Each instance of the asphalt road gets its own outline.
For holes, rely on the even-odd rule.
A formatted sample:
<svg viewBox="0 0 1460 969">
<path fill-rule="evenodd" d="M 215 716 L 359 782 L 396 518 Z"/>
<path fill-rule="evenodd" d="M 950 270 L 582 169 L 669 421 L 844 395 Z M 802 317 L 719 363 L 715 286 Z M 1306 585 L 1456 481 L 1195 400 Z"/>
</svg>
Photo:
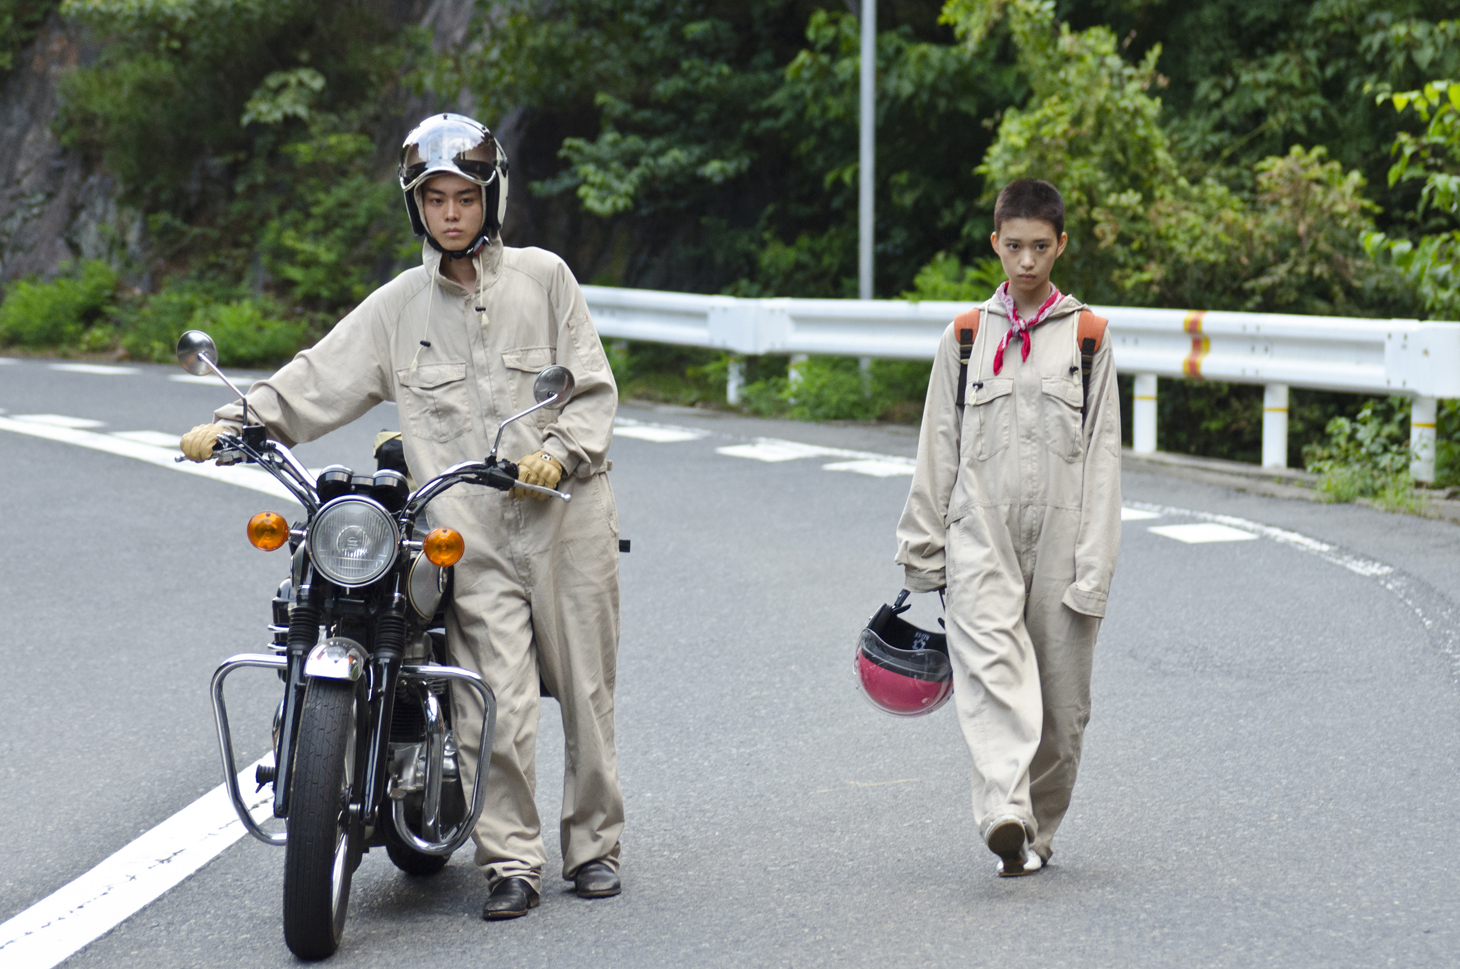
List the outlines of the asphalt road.
<svg viewBox="0 0 1460 969">
<path fill-rule="evenodd" d="M 950 707 L 920 721 L 895 721 L 868 708 L 852 687 L 852 643 L 870 612 L 900 588 L 891 535 L 909 479 L 824 470 L 837 456 L 766 462 L 717 452 L 764 438 L 910 457 L 916 438 L 884 429 L 802 425 L 623 407 L 620 417 L 696 430 L 702 436 L 668 443 L 616 436 L 613 479 L 625 538 L 618 727 L 627 812 L 622 897 L 586 903 L 549 877 L 541 909 L 508 924 L 478 920 L 486 886 L 464 850 L 434 879 L 410 880 L 374 851 L 358 871 L 339 966 L 815 966 L 1452 966 L 1460 959 L 1460 881 L 1452 861 L 1460 825 L 1460 701 L 1456 689 L 1460 618 L 1460 527 L 1359 509 L 1277 501 L 1140 473 L 1124 475 L 1126 505 L 1157 516 L 1128 521 L 1095 669 L 1094 710 L 1079 784 L 1050 868 L 1033 878 L 1000 881 L 970 819 L 967 754 Z M 283 560 L 247 546 L 243 522 L 279 499 L 111 454 L 0 430 L 0 678 L 0 922 L 41 900 L 220 783 L 206 681 L 220 657 L 260 646 Z M 246 839 L 67 962 L 66 966 L 291 966 L 279 929 L 282 852 Z M 221 388 L 168 379 L 179 371 L 141 366 L 126 374 L 69 373 L 29 359 L 0 367 L 0 416 L 59 415 L 97 421 L 96 433 L 186 430 L 228 397 Z M 368 464 L 370 438 L 396 418 L 388 406 L 298 452 L 307 464 Z M 244 755 L 263 753 L 275 685 L 237 678 L 235 725 Z M 538 796 L 551 833 L 560 802 L 562 741 L 546 704 Z M 1257 539 L 1187 544 L 1148 529 L 1213 522 L 1214 515 Z M 916 612 L 925 625 L 936 615 L 936 597 L 920 597 Z"/>
</svg>

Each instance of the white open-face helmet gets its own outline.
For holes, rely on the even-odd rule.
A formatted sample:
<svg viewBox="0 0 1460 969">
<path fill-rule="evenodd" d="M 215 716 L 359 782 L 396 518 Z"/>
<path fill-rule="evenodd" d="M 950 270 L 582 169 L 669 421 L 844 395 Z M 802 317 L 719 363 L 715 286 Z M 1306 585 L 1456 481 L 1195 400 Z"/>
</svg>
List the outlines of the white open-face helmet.
<svg viewBox="0 0 1460 969">
<path fill-rule="evenodd" d="M 406 138 L 402 148 L 399 177 L 413 231 L 418 235 L 425 235 L 432 246 L 445 254 L 457 257 L 473 257 L 489 239 L 500 233 L 506 209 L 508 190 L 508 162 L 498 142 L 484 125 L 464 115 L 444 113 L 425 118 Z M 417 193 L 430 177 L 445 173 L 456 174 L 480 186 L 483 192 L 484 216 L 482 229 L 464 250 L 445 250 L 427 231 L 420 209 Z"/>
</svg>

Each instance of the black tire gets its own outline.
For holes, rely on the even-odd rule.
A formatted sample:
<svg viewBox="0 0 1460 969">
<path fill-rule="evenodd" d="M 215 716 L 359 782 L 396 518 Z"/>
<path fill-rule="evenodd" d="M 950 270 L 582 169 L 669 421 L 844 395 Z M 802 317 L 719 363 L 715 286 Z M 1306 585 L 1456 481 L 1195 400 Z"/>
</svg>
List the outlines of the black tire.
<svg viewBox="0 0 1460 969">
<path fill-rule="evenodd" d="M 387 837 L 386 844 L 387 854 L 394 865 L 408 875 L 419 877 L 435 875 L 445 867 L 450 859 L 446 856 L 430 855 L 419 852 L 401 843 L 393 835 Z"/>
<path fill-rule="evenodd" d="M 284 936 L 289 949 L 302 960 L 318 960 L 332 955 L 338 947 L 345 922 L 352 873 L 360 852 L 360 831 L 348 822 L 346 794 L 357 768 L 357 709 L 354 683 L 333 680 L 312 680 L 308 685 L 301 710 L 287 826 L 284 883 Z"/>
</svg>

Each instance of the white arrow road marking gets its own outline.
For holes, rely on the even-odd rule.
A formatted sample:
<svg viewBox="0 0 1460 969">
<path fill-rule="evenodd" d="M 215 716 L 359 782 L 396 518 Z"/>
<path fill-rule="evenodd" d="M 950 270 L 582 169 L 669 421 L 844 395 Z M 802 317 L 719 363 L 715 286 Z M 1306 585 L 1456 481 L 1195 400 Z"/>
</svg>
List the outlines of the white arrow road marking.
<svg viewBox="0 0 1460 969">
<path fill-rule="evenodd" d="M 8 969 L 50 969 L 103 935 L 192 874 L 247 834 L 227 795 L 225 785 L 221 785 L 144 834 L 83 875 L 0 925 L 0 963 Z M 272 816 L 272 791 L 252 792 L 255 766 L 272 761 L 272 754 L 239 773 L 245 802 L 256 822 Z"/>
<path fill-rule="evenodd" d="M 1152 533 L 1190 544 L 1255 540 L 1259 537 L 1251 532 L 1216 523 L 1203 522 L 1193 524 L 1158 526 L 1147 529 Z"/>
<path fill-rule="evenodd" d="M 134 374 L 139 371 L 135 368 L 78 363 L 60 363 L 50 365 L 49 369 L 66 372 L 107 375 L 121 375 Z"/>
<path fill-rule="evenodd" d="M 104 426 L 105 422 L 89 419 L 52 414 L 34 414 L 30 415 L 15 415 L 13 419 L 58 427 L 82 429 Z"/>
<path fill-rule="evenodd" d="M 0 417 L 0 429 L 89 448 L 140 460 L 176 471 L 221 481 L 290 500 L 295 500 L 286 488 L 266 472 L 256 468 L 245 466 L 218 467 L 210 463 L 175 462 L 180 453 L 174 440 L 169 449 L 112 435 L 100 434 L 70 427 L 61 427 L 4 417 Z"/>
</svg>

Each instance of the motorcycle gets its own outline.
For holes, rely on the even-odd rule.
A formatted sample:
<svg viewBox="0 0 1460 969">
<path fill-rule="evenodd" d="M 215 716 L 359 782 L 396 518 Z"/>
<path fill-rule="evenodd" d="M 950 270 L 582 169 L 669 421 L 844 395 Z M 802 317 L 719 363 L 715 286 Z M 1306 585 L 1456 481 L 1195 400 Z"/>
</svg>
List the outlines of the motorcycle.
<svg viewBox="0 0 1460 969">
<path fill-rule="evenodd" d="M 536 377 L 533 406 L 502 421 L 487 459 L 458 464 L 411 492 L 404 469 L 383 466 L 368 476 L 334 464 L 315 476 L 250 417 L 246 396 L 218 369 L 215 343 L 202 331 L 187 331 L 177 343 L 177 361 L 192 375 L 216 374 L 244 403 L 244 426 L 239 434 L 220 436 L 212 454 L 218 465 L 253 464 L 275 477 L 304 508 L 305 520 L 291 524 L 275 512 L 259 513 L 248 522 L 249 542 L 266 552 L 289 546 L 290 570 L 272 599 L 269 652 L 231 655 L 212 676 L 211 694 L 228 796 L 248 833 L 266 844 L 284 846 L 283 925 L 286 944 L 298 958 L 313 960 L 331 956 L 342 938 L 353 872 L 368 849 L 383 846 L 395 866 L 412 875 L 435 874 L 468 838 L 482 810 L 487 771 L 485 755 L 467 798 L 457 758 L 457 730 L 476 726 L 482 752 L 491 750 L 496 708 L 493 690 L 476 673 L 448 664 L 443 616 L 451 595 L 453 568 L 466 550 L 461 534 L 448 527 L 426 528 L 425 512 L 431 500 L 460 483 L 531 490 L 569 502 L 572 495 L 518 481 L 517 466 L 497 456 L 504 427 L 542 408 L 566 404 L 575 386 L 571 372 L 555 364 Z M 284 820 L 284 831 L 266 831 L 252 816 L 241 791 L 224 695 L 226 678 L 243 667 L 274 670 L 285 686 L 272 727 L 272 764 L 260 763 L 254 776 L 260 790 L 272 786 L 272 816 Z M 450 685 L 474 692 L 484 711 L 480 725 L 458 724 Z"/>
</svg>

